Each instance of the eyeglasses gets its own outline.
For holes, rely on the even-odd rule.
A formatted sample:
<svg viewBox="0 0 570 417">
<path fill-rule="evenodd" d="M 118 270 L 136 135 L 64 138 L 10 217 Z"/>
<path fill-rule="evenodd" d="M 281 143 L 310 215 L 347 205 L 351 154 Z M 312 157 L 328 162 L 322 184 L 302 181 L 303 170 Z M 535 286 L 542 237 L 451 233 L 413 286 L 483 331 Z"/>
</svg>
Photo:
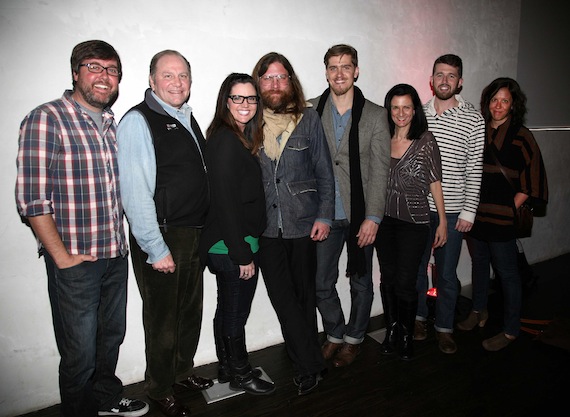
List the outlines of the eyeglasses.
<svg viewBox="0 0 570 417">
<path fill-rule="evenodd" d="M 228 98 L 231 99 L 234 104 L 242 104 L 246 99 L 248 104 L 258 104 L 259 100 L 259 96 L 251 96 L 233 95 L 229 95 Z"/>
<path fill-rule="evenodd" d="M 291 78 L 289 75 L 285 74 L 276 74 L 272 75 L 264 75 L 260 77 L 260 81 L 265 84 L 272 84 L 274 79 L 275 80 L 281 84 L 285 84 Z"/>
<path fill-rule="evenodd" d="M 87 67 L 88 71 L 92 73 L 102 73 L 105 69 L 106 71 L 109 76 L 118 77 L 121 73 L 118 68 L 114 67 L 105 67 L 98 64 L 88 63 L 86 64 L 80 64 L 79 67 L 83 66 Z"/>
</svg>

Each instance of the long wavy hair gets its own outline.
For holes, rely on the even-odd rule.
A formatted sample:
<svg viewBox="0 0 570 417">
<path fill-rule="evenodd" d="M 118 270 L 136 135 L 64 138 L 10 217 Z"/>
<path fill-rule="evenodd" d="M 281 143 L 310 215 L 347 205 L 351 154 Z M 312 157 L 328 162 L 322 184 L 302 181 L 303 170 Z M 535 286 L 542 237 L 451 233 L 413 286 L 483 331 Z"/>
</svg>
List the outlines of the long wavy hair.
<svg viewBox="0 0 570 417">
<path fill-rule="evenodd" d="M 282 64 L 290 77 L 289 83 L 292 90 L 292 102 L 285 103 L 279 108 L 275 110 L 275 113 L 292 114 L 296 117 L 301 115 L 306 106 L 306 103 L 302 87 L 298 78 L 292 66 L 286 57 L 276 52 L 270 52 L 265 55 L 258 61 L 253 70 L 252 75 L 258 86 L 261 77 L 267 72 L 269 66 L 277 61 Z"/>
<path fill-rule="evenodd" d="M 260 99 L 258 100 L 257 109 L 253 118 L 246 124 L 243 133 L 238 126 L 228 107 L 228 99 L 234 85 L 239 84 L 251 84 L 254 88 L 258 97 L 259 95 L 258 85 L 250 75 L 241 73 L 230 73 L 223 82 L 220 88 L 216 104 L 216 108 L 214 117 L 206 132 L 206 138 L 209 139 L 215 132 L 224 127 L 229 129 L 238 136 L 244 147 L 250 150 L 252 154 L 256 154 L 263 141 L 263 130 L 262 126 L 263 114 L 263 106 Z"/>
<path fill-rule="evenodd" d="M 482 113 L 486 123 L 489 123 L 492 119 L 491 113 L 489 107 L 491 100 L 501 88 L 507 88 L 512 96 L 512 104 L 510 114 L 512 118 L 511 124 L 519 126 L 524 125 L 527 111 L 526 104 L 527 99 L 518 82 L 511 78 L 505 77 L 500 77 L 491 82 L 482 92 L 480 105 Z"/>
</svg>

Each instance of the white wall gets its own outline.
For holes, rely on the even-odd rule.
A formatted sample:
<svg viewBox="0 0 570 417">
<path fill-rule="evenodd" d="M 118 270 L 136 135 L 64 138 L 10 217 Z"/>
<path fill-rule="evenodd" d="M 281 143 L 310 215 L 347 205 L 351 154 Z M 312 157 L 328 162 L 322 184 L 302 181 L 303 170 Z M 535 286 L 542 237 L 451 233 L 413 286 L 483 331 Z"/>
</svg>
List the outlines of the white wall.
<svg viewBox="0 0 570 417">
<path fill-rule="evenodd" d="M 153 0 L 73 0 L 3 0 L 0 4 L 0 42 L 2 53 L 0 76 L 3 82 L 4 100 L 0 105 L 0 141 L 3 150 L 0 156 L 0 228 L 2 237 L 0 260 L 0 416 L 19 414 L 58 403 L 58 354 L 53 335 L 43 259 L 38 259 L 32 233 L 19 221 L 14 202 L 15 162 L 19 124 L 25 115 L 37 105 L 58 97 L 71 85 L 69 58 L 74 45 L 87 39 L 102 39 L 114 45 L 123 60 L 124 77 L 120 87 L 120 96 L 114 107 L 117 119 L 142 99 L 146 87 L 150 58 L 162 49 L 177 49 L 189 59 L 193 68 L 193 83 L 190 103 L 204 131 L 213 115 L 218 88 L 227 74 L 234 71 L 249 72 L 263 54 L 275 50 L 287 56 L 298 73 L 308 98 L 318 95 L 326 88 L 322 58 L 327 48 L 336 43 L 349 43 L 358 49 L 360 56 L 360 78 L 357 84 L 369 99 L 381 104 L 387 90 L 396 83 L 405 82 L 415 85 L 424 101 L 431 97 L 428 81 L 434 59 L 444 53 L 455 52 L 464 59 L 464 97 L 477 105 L 482 88 L 497 76 L 516 76 L 520 9 L 520 0 L 491 1 L 445 0 L 351 0 L 290 1 L 174 0 L 160 2 Z M 117 372 L 125 384 L 142 381 L 145 367 L 140 297 L 132 276 L 129 283 L 128 328 Z M 247 329 L 248 347 L 252 350 L 282 342 L 280 329 L 261 280 Z M 196 361 L 197 365 L 216 361 L 211 327 L 216 295 L 213 277 L 207 273 L 205 280 L 204 324 Z M 343 305 L 347 309 L 348 288 L 346 280 L 341 277 L 339 284 Z M 459 269 L 462 280 L 468 279 L 468 259 L 464 255 Z M 372 314 L 382 313 L 379 295 L 377 291 Z M 379 283 L 377 268 L 373 278 Z M 549 257 L 546 250 L 540 257 Z"/>
</svg>

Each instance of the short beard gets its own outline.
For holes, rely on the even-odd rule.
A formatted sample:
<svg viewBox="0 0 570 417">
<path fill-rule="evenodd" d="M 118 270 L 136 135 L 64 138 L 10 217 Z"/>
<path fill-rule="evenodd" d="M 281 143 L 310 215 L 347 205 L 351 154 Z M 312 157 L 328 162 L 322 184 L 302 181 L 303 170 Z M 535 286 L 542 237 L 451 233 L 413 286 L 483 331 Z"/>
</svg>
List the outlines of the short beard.
<svg viewBox="0 0 570 417">
<path fill-rule="evenodd" d="M 272 110 L 276 113 L 286 113 L 287 108 L 293 100 L 293 93 L 290 87 L 285 90 L 268 90 L 261 93 L 262 98 L 264 106 Z"/>
<path fill-rule="evenodd" d="M 93 92 L 92 88 L 89 87 L 85 88 L 85 86 L 81 84 L 77 83 L 75 87 L 75 91 L 79 93 L 83 98 L 85 102 L 94 107 L 102 110 L 108 107 L 111 107 L 118 98 L 118 89 L 101 99 L 95 94 Z"/>
<path fill-rule="evenodd" d="M 445 93 L 441 93 L 439 90 L 435 89 L 434 88 L 434 93 L 437 98 L 441 100 L 447 100 L 455 96 L 457 90 L 449 90 L 449 92 Z"/>
</svg>

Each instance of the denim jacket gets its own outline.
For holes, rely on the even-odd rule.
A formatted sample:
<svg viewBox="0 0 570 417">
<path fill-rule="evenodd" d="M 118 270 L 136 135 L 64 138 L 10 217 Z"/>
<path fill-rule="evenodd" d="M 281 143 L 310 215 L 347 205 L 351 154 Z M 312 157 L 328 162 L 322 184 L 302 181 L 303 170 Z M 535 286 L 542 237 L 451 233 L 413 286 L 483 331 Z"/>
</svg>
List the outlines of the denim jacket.
<svg viewBox="0 0 570 417">
<path fill-rule="evenodd" d="M 267 156 L 262 148 L 260 154 L 260 162 L 265 191 L 267 218 L 267 226 L 263 234 L 264 237 L 277 238 L 281 228 L 283 238 L 290 239 L 305 237 L 310 234 L 314 222 L 318 220 L 331 225 L 334 214 L 334 177 L 330 155 L 319 116 L 313 108 L 306 108 L 303 113 L 303 117 L 289 138 L 279 159 L 275 162 Z"/>
</svg>

